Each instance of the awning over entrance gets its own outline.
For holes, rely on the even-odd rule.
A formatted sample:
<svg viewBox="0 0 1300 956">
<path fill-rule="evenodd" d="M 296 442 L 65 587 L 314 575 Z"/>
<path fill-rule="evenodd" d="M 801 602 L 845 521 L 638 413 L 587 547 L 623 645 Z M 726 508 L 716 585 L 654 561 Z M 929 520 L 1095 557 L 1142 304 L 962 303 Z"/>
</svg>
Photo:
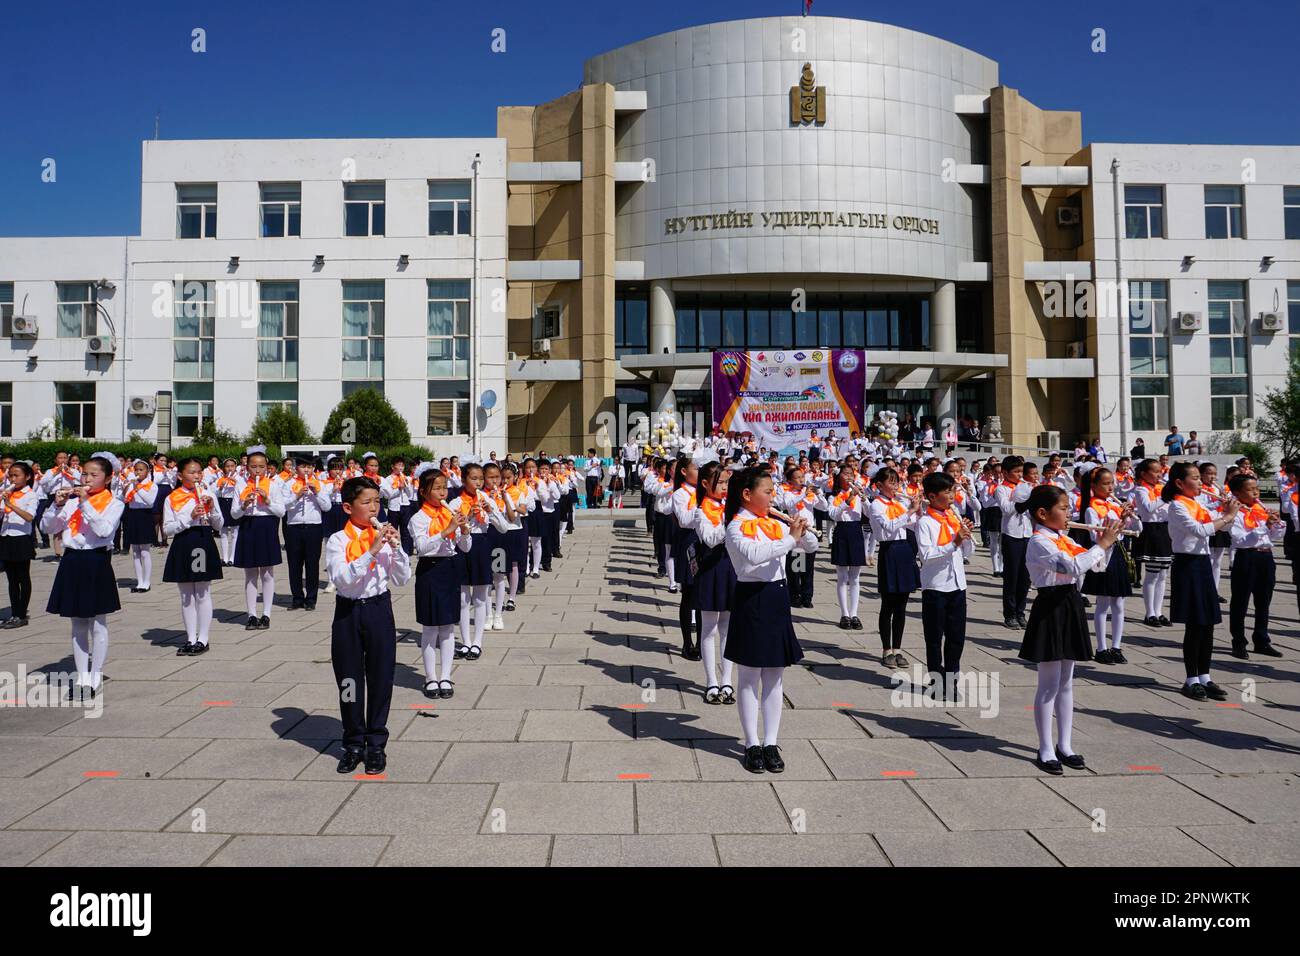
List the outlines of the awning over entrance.
<svg viewBox="0 0 1300 956">
<path fill-rule="evenodd" d="M 999 369 L 1009 367 L 1008 355 L 993 353 L 867 350 L 868 388 L 937 388 L 983 377 Z M 710 353 L 627 354 L 620 359 L 619 381 L 663 382 L 675 389 L 701 389 L 707 386 L 712 359 Z"/>
</svg>

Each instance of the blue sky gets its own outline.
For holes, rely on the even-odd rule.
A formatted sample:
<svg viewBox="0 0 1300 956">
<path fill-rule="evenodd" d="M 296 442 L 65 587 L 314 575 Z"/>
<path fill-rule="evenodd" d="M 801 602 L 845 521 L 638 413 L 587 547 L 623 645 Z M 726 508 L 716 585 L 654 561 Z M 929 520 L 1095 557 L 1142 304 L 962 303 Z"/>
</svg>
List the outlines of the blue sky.
<svg viewBox="0 0 1300 956">
<path fill-rule="evenodd" d="M 585 58 L 653 34 L 710 21 L 799 13 L 801 0 L 657 0 L 653 3 L 552 0 L 449 1 L 131 0 L 115 4 L 10 2 L 0 17 L 0 235 L 112 235 L 138 232 L 140 141 L 153 136 L 155 112 L 161 112 L 162 138 L 495 135 L 495 106 L 541 102 L 578 87 Z M 945 0 L 900 4 L 815 0 L 813 13 L 884 21 L 946 38 L 999 61 L 1002 80 L 1042 107 L 1082 110 L 1085 141 L 1300 144 L 1300 5 L 1291 0 L 1231 4 L 1204 0 L 1071 3 Z M 490 52 L 491 30 L 506 30 L 506 54 Z M 191 52 L 191 30 L 206 29 L 207 53 Z M 1091 31 L 1106 29 L 1107 52 L 1091 52 Z M 57 161 L 57 182 L 41 182 L 42 160 Z"/>
</svg>

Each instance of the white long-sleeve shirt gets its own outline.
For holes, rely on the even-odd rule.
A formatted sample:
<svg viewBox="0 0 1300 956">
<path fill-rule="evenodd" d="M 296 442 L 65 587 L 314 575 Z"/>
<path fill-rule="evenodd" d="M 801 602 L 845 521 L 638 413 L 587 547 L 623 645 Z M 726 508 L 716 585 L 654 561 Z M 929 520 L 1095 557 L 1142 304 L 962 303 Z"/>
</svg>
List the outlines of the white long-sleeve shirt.
<svg viewBox="0 0 1300 956">
<path fill-rule="evenodd" d="M 163 526 L 165 535 L 176 535 L 192 526 L 206 524 L 218 533 L 222 530 L 224 521 L 215 496 L 211 489 L 200 486 L 196 490 L 197 495 L 203 498 L 210 513 L 207 519 L 195 520 L 193 514 L 196 496 L 181 489 L 168 495 L 163 504 Z M 179 496 L 181 503 L 180 508 L 176 509 L 176 501 Z"/>
<path fill-rule="evenodd" d="M 122 489 L 122 497 L 128 509 L 152 509 L 158 493 L 158 489 L 151 477 L 141 481 L 136 481 Z"/>
<path fill-rule="evenodd" d="M 861 522 L 864 517 L 864 507 L 868 507 L 865 498 L 860 494 L 851 491 L 838 493 L 831 499 L 828 509 L 828 514 L 831 520 L 837 522 Z"/>
<path fill-rule="evenodd" d="M 878 497 L 872 500 L 869 506 L 869 518 L 873 535 L 879 543 L 906 540 L 906 531 L 914 527 L 916 514 L 909 511 L 909 501 L 901 495 L 897 495 L 892 499 Z M 899 505 L 904 510 L 892 517 L 889 514 L 891 502 L 895 506 L 892 510 L 897 512 Z"/>
<path fill-rule="evenodd" d="M 797 540 L 792 536 L 788 527 L 776 519 L 770 518 L 761 524 L 759 518 L 743 507 L 727 526 L 725 537 L 727 550 L 739 581 L 764 582 L 785 580 L 784 556 L 795 549 L 814 554 L 818 548 L 818 541 L 811 529 Z"/>
<path fill-rule="evenodd" d="M 1160 498 L 1159 492 L 1143 484 L 1137 484 L 1132 493 L 1136 513 L 1144 524 L 1168 522 L 1169 505 Z"/>
<path fill-rule="evenodd" d="M 722 503 L 709 498 L 705 503 L 693 510 L 694 526 L 698 539 L 705 547 L 712 548 L 725 543 L 727 526 L 724 515 Z"/>
<path fill-rule="evenodd" d="M 349 541 L 364 532 L 348 522 L 344 529 L 331 535 L 326 543 L 325 562 L 328 576 L 340 597 L 356 600 L 378 596 L 393 586 L 402 586 L 410 580 L 412 570 L 408 557 L 404 551 L 386 544 L 373 555 L 367 550 L 351 561 L 347 560 L 346 554 Z"/>
<path fill-rule="evenodd" d="M 693 529 L 695 521 L 694 514 L 696 507 L 696 487 L 685 483 L 674 491 L 670 497 L 672 512 L 678 526 L 683 529 Z"/>
<path fill-rule="evenodd" d="M 278 496 L 282 512 L 289 525 L 317 525 L 321 523 L 323 512 L 329 511 L 333 505 L 331 496 L 333 488 L 317 479 L 315 490 L 311 487 L 309 482 L 300 483 L 303 479 L 295 478 L 278 482 L 273 493 Z M 298 492 L 299 487 L 305 488 L 302 494 Z"/>
<path fill-rule="evenodd" d="M 64 547 L 79 550 L 111 548 L 117 527 L 125 510 L 124 503 L 105 489 L 99 501 L 104 504 L 102 510 L 96 507 L 95 495 L 90 496 L 84 503 L 76 496 L 70 496 L 61 507 L 48 507 L 42 518 L 41 529 L 48 534 L 61 534 Z M 80 512 L 80 528 L 75 534 L 70 526 L 74 514 Z"/>
<path fill-rule="evenodd" d="M 1242 507 L 1234 517 L 1233 522 L 1228 529 L 1231 537 L 1231 547 L 1236 550 L 1256 550 L 1271 551 L 1275 545 L 1282 540 L 1286 532 L 1286 523 L 1280 520 L 1271 525 L 1266 522 L 1266 511 L 1257 502 L 1253 510 Z M 1249 527 L 1246 522 L 1247 516 L 1251 517 L 1254 527 Z"/>
<path fill-rule="evenodd" d="M 949 530 L 950 539 L 940 545 L 941 529 L 940 521 L 928 510 L 919 515 L 915 524 L 915 533 L 921 565 L 920 576 L 922 589 L 949 592 L 966 589 L 967 584 L 964 569 L 964 559 L 971 557 L 975 551 L 974 539 L 970 537 L 958 544 L 956 532 Z"/>
<path fill-rule="evenodd" d="M 32 523 L 30 519 L 24 519 L 12 510 L 12 506 L 17 506 L 30 515 L 34 515 L 39 503 L 39 497 L 35 489 L 27 487 L 19 491 L 12 493 L 7 504 L 3 508 L 3 515 L 0 521 L 0 535 L 9 536 L 27 535 L 31 533 Z"/>
<path fill-rule="evenodd" d="M 1109 559 L 1109 549 L 1096 545 L 1077 554 L 1070 553 L 1079 546 L 1064 533 L 1059 533 L 1038 524 L 1031 535 L 1026 548 L 1026 564 L 1032 585 L 1037 588 L 1041 588 L 1074 583 L 1088 571 L 1103 567 Z M 1063 545 L 1057 545 L 1058 538 L 1064 541 Z"/>
<path fill-rule="evenodd" d="M 416 485 L 410 477 L 404 474 L 400 476 L 393 473 L 383 479 L 379 485 L 380 493 L 384 500 L 388 510 L 399 510 L 416 500 Z"/>
<path fill-rule="evenodd" d="M 1001 532 L 1005 537 L 1026 539 L 1032 532 L 1032 520 L 1028 513 L 1017 512 L 1015 505 L 1026 500 L 1034 488 L 1030 482 L 1022 480 L 1013 486 L 1009 483 L 1001 483 L 996 490 L 995 500 L 1002 513 Z"/>
<path fill-rule="evenodd" d="M 1173 554 L 1198 554 L 1209 555 L 1209 538 L 1215 533 L 1214 514 L 1203 507 L 1199 510 L 1207 520 L 1199 520 L 1194 514 L 1195 509 L 1188 506 L 1187 501 L 1180 496 L 1168 503 L 1168 524 Z"/>
<path fill-rule="evenodd" d="M 413 540 L 416 557 L 451 557 L 458 551 L 468 552 L 472 544 L 471 535 L 458 531 L 449 539 L 441 531 L 430 533 L 433 514 L 445 512 L 444 518 L 453 514 L 445 503 L 440 508 L 436 509 L 426 503 L 413 513 L 408 524 L 408 529 Z"/>
<path fill-rule="evenodd" d="M 273 487 L 273 479 L 265 476 L 259 480 L 258 487 L 262 493 L 261 499 L 251 493 L 245 498 L 245 492 L 253 483 L 253 479 L 241 479 L 236 487 L 236 492 L 231 505 L 231 518 L 238 519 L 246 516 L 255 517 L 268 516 L 283 517 L 285 513 L 284 503 L 281 496 Z"/>
</svg>

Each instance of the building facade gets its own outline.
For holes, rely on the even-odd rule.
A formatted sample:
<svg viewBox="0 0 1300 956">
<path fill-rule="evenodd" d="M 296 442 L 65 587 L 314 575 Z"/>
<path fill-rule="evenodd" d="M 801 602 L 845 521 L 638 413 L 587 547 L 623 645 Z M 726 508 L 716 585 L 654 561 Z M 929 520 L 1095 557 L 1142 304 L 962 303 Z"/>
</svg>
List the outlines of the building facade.
<svg viewBox="0 0 1300 956">
<path fill-rule="evenodd" d="M 673 411 L 687 427 L 710 427 L 709 353 L 715 349 L 863 348 L 867 356 L 867 412 L 889 408 L 942 422 L 967 415 L 1000 427 L 1003 441 L 1029 448 L 1099 436 L 1107 447 L 1159 446 L 1169 425 L 1221 436 L 1249 427 L 1267 390 L 1281 384 L 1300 332 L 1300 147 L 1085 144 L 1078 111 L 1042 109 L 999 81 L 997 63 L 948 41 L 884 24 L 843 18 L 778 17 L 702 25 L 647 39 L 589 59 L 579 89 L 545 104 L 499 107 L 496 139 L 148 141 L 144 146 L 140 236 L 97 239 L 0 239 L 0 304 L 9 351 L 0 351 L 0 436 L 20 438 L 53 420 L 105 440 L 139 432 L 163 443 L 182 441 L 208 417 L 238 432 L 273 405 L 295 406 L 317 431 L 342 395 L 378 385 L 409 421 L 413 437 L 442 451 L 576 451 L 620 445 L 635 414 Z"/>
</svg>

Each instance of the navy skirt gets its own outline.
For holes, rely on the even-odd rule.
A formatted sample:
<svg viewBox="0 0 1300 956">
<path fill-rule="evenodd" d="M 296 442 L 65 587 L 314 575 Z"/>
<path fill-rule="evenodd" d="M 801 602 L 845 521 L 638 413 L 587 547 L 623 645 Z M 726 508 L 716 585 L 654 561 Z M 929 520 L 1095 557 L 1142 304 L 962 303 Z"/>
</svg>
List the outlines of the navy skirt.
<svg viewBox="0 0 1300 956">
<path fill-rule="evenodd" d="M 919 574 L 911 544 L 907 540 L 881 541 L 877 562 L 878 590 L 879 594 L 895 594 L 910 593 L 920 588 Z"/>
<path fill-rule="evenodd" d="M 222 497 L 218 496 L 217 500 L 219 509 L 222 515 L 223 521 L 223 527 L 230 526 L 232 521 L 231 511 L 233 498 L 227 497 Z"/>
<path fill-rule="evenodd" d="M 481 537 L 485 539 L 485 546 L 489 555 L 489 563 L 493 573 L 507 574 L 509 570 L 509 558 L 506 535 L 493 526 L 489 526 Z"/>
<path fill-rule="evenodd" d="M 708 549 L 697 541 L 692 545 L 696 568 L 694 582 L 697 608 L 702 611 L 725 612 L 732 610 L 737 582 L 735 571 L 724 543 Z"/>
<path fill-rule="evenodd" d="M 543 513 L 539 506 L 525 516 L 525 529 L 528 537 L 533 538 L 539 538 L 543 537 Z"/>
<path fill-rule="evenodd" d="M 1226 531 L 1216 531 L 1209 539 L 1208 544 L 1209 548 L 1229 548 L 1231 544 L 1230 532 Z"/>
<path fill-rule="evenodd" d="M 14 562 L 29 561 L 35 559 L 35 540 L 33 534 L 25 534 L 0 536 L 0 560 L 7 562 Z"/>
<path fill-rule="evenodd" d="M 724 658 L 738 664 L 751 667 L 786 667 L 801 661 L 803 654 L 792 623 L 789 594 L 785 580 L 770 582 L 737 581 Z"/>
<path fill-rule="evenodd" d="M 1170 592 L 1170 621 L 1176 623 L 1203 625 L 1218 625 L 1222 617 L 1209 555 L 1175 554 L 1173 558 Z"/>
<path fill-rule="evenodd" d="M 1172 553 L 1172 545 L 1167 523 L 1162 522 L 1145 523 L 1138 540 L 1139 552 L 1143 563 L 1151 566 L 1153 570 L 1158 571 L 1169 567 Z"/>
<path fill-rule="evenodd" d="M 165 484 L 156 484 L 157 493 L 152 508 L 152 513 L 160 516 L 163 512 L 163 504 L 166 499 L 173 491 L 175 487 Z"/>
<path fill-rule="evenodd" d="M 526 527 L 506 532 L 505 537 L 505 548 L 509 563 L 518 566 L 523 570 L 527 570 L 529 546 L 529 534 Z"/>
<path fill-rule="evenodd" d="M 445 556 L 441 557 L 423 557 L 418 560 L 415 571 L 415 606 L 417 622 L 423 626 L 440 626 L 460 623 L 460 601 L 461 567 L 457 557 Z"/>
<path fill-rule="evenodd" d="M 281 518 L 272 515 L 244 517 L 239 523 L 239 532 L 236 541 L 233 564 L 241 568 L 254 568 L 278 566 L 282 560 L 279 530 Z"/>
<path fill-rule="evenodd" d="M 460 552 L 455 559 L 460 565 L 460 584 L 464 586 L 477 586 L 490 585 L 492 581 L 492 549 L 485 532 L 471 536 L 471 548 L 469 552 Z"/>
<path fill-rule="evenodd" d="M 133 508 L 128 506 L 124 511 L 123 524 L 124 544 L 128 546 L 137 545 L 152 545 L 156 544 L 155 514 L 152 508 Z"/>
<path fill-rule="evenodd" d="M 687 551 L 699 541 L 695 530 L 682 528 L 676 524 L 675 519 L 669 517 L 670 529 L 672 536 L 671 554 L 674 562 L 674 579 L 676 583 L 684 587 L 690 587 L 693 582 Z"/>
<path fill-rule="evenodd" d="M 982 508 L 980 512 L 981 530 L 987 533 L 1000 533 L 1001 529 L 1001 521 L 1002 513 L 1000 508 L 996 506 Z"/>
<path fill-rule="evenodd" d="M 856 521 L 836 521 L 832 536 L 831 559 L 835 567 L 863 567 L 866 563 L 865 539 L 862 531 L 863 523 Z"/>
<path fill-rule="evenodd" d="M 1086 620 L 1083 599 L 1073 583 L 1039 588 L 1033 601 L 1019 653 L 1021 659 L 1037 663 L 1066 660 L 1088 661 L 1093 659 L 1093 647 Z"/>
<path fill-rule="evenodd" d="M 1085 576 L 1082 589 L 1083 593 L 1097 596 L 1126 597 L 1133 593 L 1131 580 L 1122 544 L 1117 542 L 1111 549 L 1108 563 L 1103 571 L 1088 571 Z"/>
<path fill-rule="evenodd" d="M 328 511 L 321 513 L 323 539 L 327 540 L 333 534 L 342 530 L 348 519 L 347 514 L 343 511 L 341 502 L 334 502 Z"/>
<path fill-rule="evenodd" d="M 163 581 L 169 583 L 185 583 L 206 582 L 223 578 L 221 557 L 216 545 L 215 532 L 208 526 L 193 526 L 172 537 L 164 568 Z"/>
<path fill-rule="evenodd" d="M 69 618 L 90 618 L 115 612 L 121 609 L 116 580 L 109 551 L 105 548 L 90 550 L 66 548 L 59 564 L 46 607 L 47 613 Z"/>
</svg>

